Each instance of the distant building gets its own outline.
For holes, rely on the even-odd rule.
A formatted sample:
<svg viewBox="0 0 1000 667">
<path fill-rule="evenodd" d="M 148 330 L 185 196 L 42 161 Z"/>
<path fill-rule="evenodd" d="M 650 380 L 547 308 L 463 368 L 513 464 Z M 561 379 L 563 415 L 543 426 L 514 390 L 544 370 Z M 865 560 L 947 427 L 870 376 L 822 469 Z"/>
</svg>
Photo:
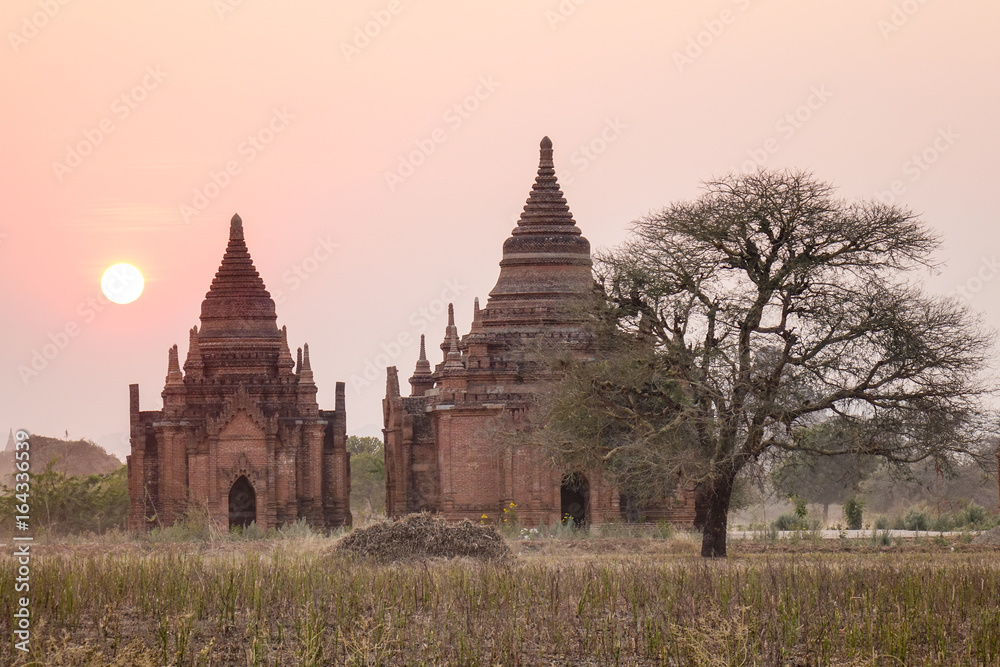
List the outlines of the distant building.
<svg viewBox="0 0 1000 667">
<path fill-rule="evenodd" d="M 334 411 L 318 408 L 308 345 L 298 351 L 297 363 L 291 356 L 285 328 L 277 329 L 275 304 L 253 264 L 246 246 L 240 216 L 233 216 L 227 250 L 201 308 L 201 328 L 191 328 L 187 358 L 181 371 L 177 344 L 170 348 L 162 411 L 140 411 L 138 384 L 130 385 L 129 527 L 135 529 L 171 524 L 192 507 L 207 512 L 219 526 L 246 526 L 253 522 L 265 530 L 303 518 L 316 528 L 350 525 L 350 471 L 347 453 L 344 383 L 337 383 Z"/>
<path fill-rule="evenodd" d="M 594 338 L 579 312 L 579 298 L 594 289 L 589 242 L 578 229 L 556 179 L 551 141 L 546 137 L 541 141 L 538 174 L 516 227 L 504 244 L 499 278 L 484 309 L 476 300 L 470 332 L 460 339 L 451 306 L 442 350 L 443 359 L 432 372 L 423 337 L 409 396 L 401 396 L 397 368 L 387 368 L 387 394 L 383 402 L 387 514 L 394 516 L 426 510 L 439 513 L 446 518 L 479 520 L 484 514 L 495 520 L 514 502 L 519 519 L 528 524 L 555 523 L 570 514 L 580 524 L 639 518 L 623 497 L 594 471 L 557 469 L 536 450 L 502 451 L 490 436 L 498 416 L 527 409 L 532 396 L 552 381 L 527 352 L 534 341 L 561 342 L 586 358 L 593 355 Z M 646 509 L 643 518 L 689 524 L 695 521 L 694 493 L 685 492 L 668 502 Z"/>
<path fill-rule="evenodd" d="M 12 428 L 10 429 L 8 439 L 5 446 L 4 452 L 14 452 L 16 445 L 14 436 Z"/>
</svg>

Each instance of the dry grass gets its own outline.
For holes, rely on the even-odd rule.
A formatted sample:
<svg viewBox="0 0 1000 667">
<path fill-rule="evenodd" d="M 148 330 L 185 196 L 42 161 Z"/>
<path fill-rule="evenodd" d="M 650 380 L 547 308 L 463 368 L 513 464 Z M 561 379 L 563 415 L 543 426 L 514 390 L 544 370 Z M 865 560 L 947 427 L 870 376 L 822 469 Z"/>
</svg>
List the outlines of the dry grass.
<svg viewBox="0 0 1000 667">
<path fill-rule="evenodd" d="M 844 553 L 812 553 L 806 543 L 787 553 L 758 553 L 735 544 L 730 560 L 710 562 L 699 559 L 691 540 L 546 540 L 510 543 L 521 555 L 505 566 L 469 560 L 379 563 L 337 553 L 333 538 L 312 537 L 242 542 L 39 546 L 32 564 L 33 654 L 13 655 L 9 641 L 0 645 L 0 664 L 91 665 L 390 665 L 401 664 L 502 665 L 991 665 L 1000 664 L 1000 564 L 996 551 L 975 545 L 878 549 L 864 547 Z M 0 630 L 10 637 L 13 596 L 0 597 Z M 14 561 L 0 557 L 0 590 L 13 591 Z"/>
</svg>

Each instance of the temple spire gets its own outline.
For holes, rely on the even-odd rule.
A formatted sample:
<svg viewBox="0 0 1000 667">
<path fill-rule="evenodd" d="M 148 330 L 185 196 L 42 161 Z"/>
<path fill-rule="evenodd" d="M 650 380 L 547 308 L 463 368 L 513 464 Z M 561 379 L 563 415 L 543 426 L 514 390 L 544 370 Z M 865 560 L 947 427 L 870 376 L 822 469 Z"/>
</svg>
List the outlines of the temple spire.
<svg viewBox="0 0 1000 667">
<path fill-rule="evenodd" d="M 200 348 L 198 330 L 197 326 L 193 326 L 189 333 L 189 348 L 187 357 L 184 366 L 184 370 L 187 374 L 189 378 L 199 378 L 202 376 L 204 365 Z"/>
<path fill-rule="evenodd" d="M 282 337 L 278 363 L 279 373 L 292 373 L 296 362 L 292 359 L 287 337 L 287 327 L 282 325 L 281 332 Z"/>
<path fill-rule="evenodd" d="M 458 347 L 458 341 L 456 337 L 450 341 L 450 348 L 445 358 L 444 367 L 445 370 L 452 369 L 463 369 L 464 365 L 462 361 L 461 354 Z"/>
<path fill-rule="evenodd" d="M 166 385 L 183 384 L 183 374 L 180 369 L 179 360 L 178 347 L 175 343 L 168 351 L 168 372 L 166 378 Z"/>
<path fill-rule="evenodd" d="M 309 347 L 307 343 L 304 343 L 302 350 L 302 361 L 299 376 L 299 384 L 314 384 L 314 378 L 309 355 Z"/>
<path fill-rule="evenodd" d="M 201 313 L 201 332 L 203 340 L 249 337 L 278 339 L 281 335 L 276 325 L 275 303 L 254 265 L 245 241 L 242 221 L 238 214 L 231 218 L 228 244 L 220 265 L 202 304 Z"/>
<path fill-rule="evenodd" d="M 474 302 L 473 319 L 470 331 L 470 333 L 479 333 L 483 330 L 482 321 L 482 313 L 480 307 L 479 298 L 475 296 Z"/>
<path fill-rule="evenodd" d="M 452 345 L 453 340 L 457 343 L 458 339 L 459 339 L 457 327 L 455 324 L 454 309 L 453 303 L 449 303 L 448 310 L 448 324 L 446 328 L 445 337 L 440 346 L 445 358 L 446 359 Z"/>
<path fill-rule="evenodd" d="M 413 375 L 409 380 L 411 387 L 411 396 L 422 396 L 429 389 L 433 387 L 434 383 L 432 376 L 432 371 L 426 355 L 425 340 L 425 336 L 421 333 L 420 342 L 420 348 L 419 357 Z"/>
<path fill-rule="evenodd" d="M 541 140 L 539 163 L 536 178 L 524 207 L 514 234 L 536 231 L 531 227 L 556 227 L 553 231 L 580 234 L 558 183 L 554 167 L 552 141 L 546 136 Z"/>
</svg>

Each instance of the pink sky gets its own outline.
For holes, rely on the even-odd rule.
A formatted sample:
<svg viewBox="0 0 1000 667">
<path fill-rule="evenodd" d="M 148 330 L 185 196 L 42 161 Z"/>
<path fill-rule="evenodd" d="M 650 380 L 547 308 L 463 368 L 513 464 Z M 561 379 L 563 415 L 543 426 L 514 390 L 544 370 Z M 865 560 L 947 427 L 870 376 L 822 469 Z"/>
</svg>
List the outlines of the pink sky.
<svg viewBox="0 0 1000 667">
<path fill-rule="evenodd" d="M 474 296 L 484 300 L 496 279 L 502 247 L 534 179 L 539 138 L 551 136 L 561 183 L 577 222 L 596 249 L 623 241 L 630 221 L 673 200 L 696 197 L 701 180 L 749 165 L 808 168 L 852 199 L 886 193 L 922 214 L 942 238 L 943 272 L 926 278 L 935 292 L 961 291 L 992 326 L 1000 326 L 1000 239 L 997 186 L 1000 4 L 905 0 L 652 2 L 647 0 L 368 1 L 176 0 L 169 2 L 8 0 L 0 11 L 3 158 L 0 162 L 0 305 L 3 309 L 0 426 L 97 439 L 122 457 L 127 451 L 128 383 L 139 383 L 143 410 L 160 408 L 169 345 L 187 346 L 187 336 L 224 251 L 231 214 L 241 213 L 252 258 L 272 294 L 283 293 L 276 309 L 294 347 L 309 341 L 321 407 L 332 408 L 335 382 L 347 381 L 348 433 L 379 435 L 386 360 L 409 376 L 422 332 L 435 352 L 446 322 L 445 300 L 454 300 L 461 333 L 468 330 Z M 145 275 L 146 291 L 133 305 L 93 307 L 103 269 L 119 261 L 134 263 Z M 34 355 L 53 341 L 65 343 L 37 374 L 23 377 Z M 399 171 L 401 158 L 421 148 L 415 169 Z M 376 36 L 353 42 L 366 29 Z"/>
</svg>

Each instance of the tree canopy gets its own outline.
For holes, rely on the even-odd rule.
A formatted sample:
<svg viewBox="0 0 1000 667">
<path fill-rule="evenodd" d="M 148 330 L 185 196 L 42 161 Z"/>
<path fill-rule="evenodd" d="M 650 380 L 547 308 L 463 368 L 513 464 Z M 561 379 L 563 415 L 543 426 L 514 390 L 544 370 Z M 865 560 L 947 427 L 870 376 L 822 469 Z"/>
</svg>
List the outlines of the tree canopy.
<svg viewBox="0 0 1000 667">
<path fill-rule="evenodd" d="M 594 309 L 601 353 L 591 362 L 562 358 L 558 370 L 565 378 L 548 398 L 541 440 L 566 464 L 603 467 L 612 482 L 629 489 L 668 489 L 679 483 L 700 485 L 708 508 L 701 554 L 725 556 L 728 511 L 735 479 L 752 463 L 765 461 L 776 452 L 876 456 L 900 464 L 931 459 L 946 468 L 958 457 L 978 456 L 989 418 L 982 399 L 989 389 L 981 379 L 991 351 L 992 334 L 958 301 L 927 294 L 915 280 L 920 269 L 932 268 L 938 240 L 911 211 L 875 201 L 847 202 L 836 198 L 832 187 L 803 172 L 764 171 L 708 182 L 697 200 L 674 203 L 635 222 L 629 239 L 622 246 L 597 256 L 596 271 L 601 288 Z M 835 419 L 838 433 L 836 440 L 801 437 L 804 430 Z"/>
</svg>

